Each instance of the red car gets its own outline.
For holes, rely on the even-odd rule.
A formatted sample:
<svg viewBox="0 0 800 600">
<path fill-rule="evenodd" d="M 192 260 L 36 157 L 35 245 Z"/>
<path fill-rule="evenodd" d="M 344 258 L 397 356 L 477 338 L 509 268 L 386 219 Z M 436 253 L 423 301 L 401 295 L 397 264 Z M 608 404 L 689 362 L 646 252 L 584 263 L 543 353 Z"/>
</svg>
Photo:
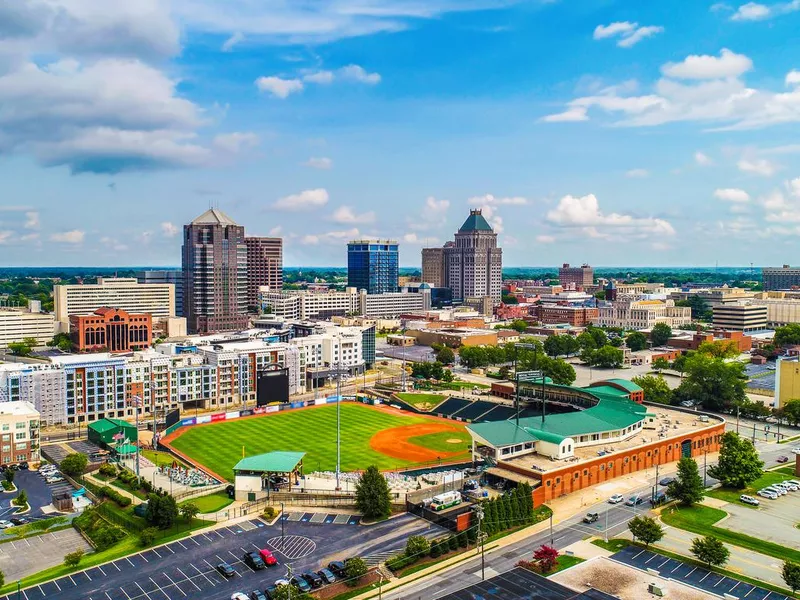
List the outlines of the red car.
<svg viewBox="0 0 800 600">
<path fill-rule="evenodd" d="M 277 564 L 277 560 L 272 553 L 272 552 L 266 549 L 261 549 L 259 552 L 260 557 L 267 566 L 273 566 Z"/>
<path fill-rule="evenodd" d="M 787 456 L 780 456 L 775 460 L 779 463 L 785 463 L 789 460 Z"/>
</svg>

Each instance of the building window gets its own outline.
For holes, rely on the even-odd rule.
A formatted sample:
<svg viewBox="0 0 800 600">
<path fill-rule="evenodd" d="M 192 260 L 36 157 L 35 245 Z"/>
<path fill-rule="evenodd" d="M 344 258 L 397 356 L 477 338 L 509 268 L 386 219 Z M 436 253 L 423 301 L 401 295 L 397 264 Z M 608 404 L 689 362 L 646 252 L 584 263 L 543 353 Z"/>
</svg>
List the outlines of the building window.
<svg viewBox="0 0 800 600">
<path fill-rule="evenodd" d="M 629 462 L 629 458 L 627 457 L 625 457 L 624 462 L 624 464 L 628 464 Z"/>
<path fill-rule="evenodd" d="M 551 480 L 547 480 L 546 482 L 546 486 L 549 487 L 551 486 L 552 482 Z"/>
<path fill-rule="evenodd" d="M 561 477 L 556 477 L 555 481 L 556 485 L 560 484 L 561 482 Z"/>
<path fill-rule="evenodd" d="M 600 472 L 605 471 L 605 466 L 606 465 L 602 464 L 600 466 Z"/>
<path fill-rule="evenodd" d="M 588 475 L 588 469 L 584 469 L 583 471 L 583 475 L 585 476 Z"/>
<path fill-rule="evenodd" d="M 580 475 L 580 473 L 579 472 L 575 472 L 574 475 L 574 479 L 578 479 Z"/>
</svg>

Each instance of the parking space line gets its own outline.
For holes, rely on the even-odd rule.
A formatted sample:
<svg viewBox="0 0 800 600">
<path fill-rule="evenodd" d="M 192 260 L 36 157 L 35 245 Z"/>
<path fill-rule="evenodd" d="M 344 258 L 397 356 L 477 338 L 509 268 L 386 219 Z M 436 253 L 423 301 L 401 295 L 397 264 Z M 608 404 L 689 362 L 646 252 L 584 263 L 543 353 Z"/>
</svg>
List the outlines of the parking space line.
<svg viewBox="0 0 800 600">
<path fill-rule="evenodd" d="M 196 544 L 196 545 L 200 546 L 200 543 L 196 540 L 194 536 L 187 538 Z"/>
<path fill-rule="evenodd" d="M 22 593 L 25 599 L 25 600 L 29 600 L 27 595 L 25 591 L 26 590 L 22 590 Z"/>
<path fill-rule="evenodd" d="M 678 562 L 678 564 L 675 568 L 670 571 L 670 573 L 673 573 L 682 566 L 683 563 Z"/>
<path fill-rule="evenodd" d="M 117 570 L 121 572 L 121 571 L 120 567 L 116 564 L 116 561 L 109 564 L 113 565 L 116 569 L 117 567 Z"/>
<path fill-rule="evenodd" d="M 73 584 L 73 585 L 77 587 L 77 585 L 74 580 L 73 580 L 71 575 L 69 576 L 68 577 Z"/>
<path fill-rule="evenodd" d="M 742 582 L 738 582 L 738 580 L 735 585 L 729 590 L 728 589 L 728 593 L 730 593 Z"/>
<path fill-rule="evenodd" d="M 125 558 L 129 563 L 132 567 L 135 567 L 134 563 L 129 559 L 131 558 L 126 557 Z"/>
<path fill-rule="evenodd" d="M 108 600 L 112 600 L 112 599 L 109 593 L 107 592 L 105 592 L 108 599 Z"/>
<path fill-rule="evenodd" d="M 718 587 L 716 586 L 720 584 L 718 583 L 721 583 L 727 579 L 724 577 L 723 577 L 712 587 Z"/>
<path fill-rule="evenodd" d="M 746 595 L 745 593 L 745 598 L 753 591 L 757 588 L 754 587 L 752 588 L 747 593 Z"/>
<path fill-rule="evenodd" d="M 188 550 L 187 549 L 181 542 L 182 541 L 177 541 L 176 543 L 181 546 L 184 550 Z"/>
<path fill-rule="evenodd" d="M 174 586 L 177 590 L 181 592 L 181 593 L 184 597 L 187 595 L 166 573 L 162 574 L 170 581 L 172 586 Z"/>
<path fill-rule="evenodd" d="M 136 555 L 138 556 L 144 560 L 145 562 L 149 563 L 149 560 L 145 558 L 144 553 L 140 553 L 142 554 Z"/>
<path fill-rule="evenodd" d="M 158 555 L 158 558 L 162 558 L 162 556 L 158 553 L 156 549 L 152 549 L 152 552 L 156 554 L 157 557 Z"/>
<path fill-rule="evenodd" d="M 696 569 L 697 571 L 697 567 L 694 567 L 691 571 L 684 576 L 684 578 L 688 578 Z"/>
<path fill-rule="evenodd" d="M 103 575 L 104 576 L 106 576 L 106 573 L 105 573 L 100 565 L 97 566 L 97 567 Z"/>
<path fill-rule="evenodd" d="M 193 568 L 209 582 L 214 588 L 216 584 L 204 573 L 205 572 L 200 571 L 197 567 L 190 563 L 189 567 L 190 566 Z"/>
<path fill-rule="evenodd" d="M 131 598 L 124 589 L 125 588 L 120 587 L 120 592 L 121 590 L 128 600 L 131 600 Z"/>
<path fill-rule="evenodd" d="M 166 549 L 170 551 L 170 552 L 174 554 L 175 552 L 175 551 L 171 549 L 169 545 L 165 546 L 163 546 L 162 549 Z"/>
<path fill-rule="evenodd" d="M 62 590 L 58 584 L 58 580 L 54 580 L 53 582 L 56 586 L 59 592 Z"/>
<path fill-rule="evenodd" d="M 185 579 L 187 581 L 193 585 L 194 585 L 197 590 L 201 592 L 201 589 L 197 584 L 193 582 L 192 578 L 189 578 L 181 569 L 176 567 L 176 569 Z"/>
<path fill-rule="evenodd" d="M 149 579 L 154 586 L 157 587 L 155 591 L 159 592 L 165 596 L 168 600 L 172 600 L 170 598 L 163 590 L 152 578 L 153 577 L 149 577 Z M 156 592 L 152 592 L 150 593 L 154 593 Z"/>
<path fill-rule="evenodd" d="M 699 583 L 702 583 L 711 573 L 712 572 L 707 572 L 705 576 L 701 579 Z"/>
<path fill-rule="evenodd" d="M 147 592 L 145 592 L 143 588 L 137 583 L 139 582 L 134 582 L 134 583 L 140 590 L 148 600 L 151 600 L 150 597 Z"/>
</svg>

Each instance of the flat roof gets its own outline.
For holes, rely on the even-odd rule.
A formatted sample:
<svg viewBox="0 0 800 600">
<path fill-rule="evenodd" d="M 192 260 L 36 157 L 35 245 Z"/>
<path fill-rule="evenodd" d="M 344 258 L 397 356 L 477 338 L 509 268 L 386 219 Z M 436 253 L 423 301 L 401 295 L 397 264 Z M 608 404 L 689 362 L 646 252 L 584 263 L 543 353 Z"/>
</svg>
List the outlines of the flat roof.
<svg viewBox="0 0 800 600">
<path fill-rule="evenodd" d="M 291 473 L 307 453 L 302 452 L 275 451 L 244 458 L 237 463 L 234 467 L 234 471 L 252 471 L 276 473 Z"/>
<path fill-rule="evenodd" d="M 39 417 L 39 412 L 37 411 L 32 403 L 25 401 L 13 401 L 11 402 L 4 402 L 0 403 L 0 415 L 27 416 L 32 416 Z"/>
</svg>

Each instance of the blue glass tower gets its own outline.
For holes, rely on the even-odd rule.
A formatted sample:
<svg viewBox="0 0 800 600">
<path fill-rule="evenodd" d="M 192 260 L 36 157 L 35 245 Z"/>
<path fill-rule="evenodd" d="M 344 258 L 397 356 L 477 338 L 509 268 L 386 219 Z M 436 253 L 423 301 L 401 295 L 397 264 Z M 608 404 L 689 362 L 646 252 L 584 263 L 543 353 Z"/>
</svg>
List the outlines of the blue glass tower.
<svg viewBox="0 0 800 600">
<path fill-rule="evenodd" d="M 377 294 L 398 291 L 399 246 L 397 241 L 391 240 L 357 240 L 348 243 L 348 286 L 366 290 L 368 294 Z"/>
</svg>

